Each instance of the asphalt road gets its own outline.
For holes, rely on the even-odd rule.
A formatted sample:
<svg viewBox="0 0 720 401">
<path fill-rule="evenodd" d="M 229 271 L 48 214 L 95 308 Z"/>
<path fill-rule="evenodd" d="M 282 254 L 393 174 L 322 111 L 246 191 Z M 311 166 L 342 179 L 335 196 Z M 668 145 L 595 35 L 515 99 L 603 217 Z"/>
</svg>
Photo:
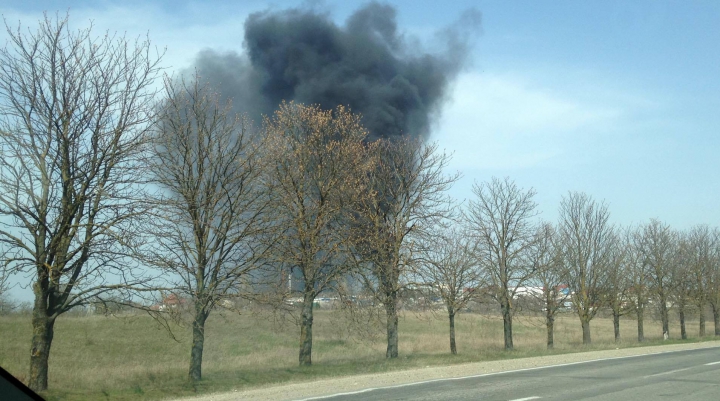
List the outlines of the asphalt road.
<svg viewBox="0 0 720 401">
<path fill-rule="evenodd" d="M 304 400 L 347 401 L 391 400 L 504 400 L 522 401 L 538 399 L 559 400 L 630 400 L 634 401 L 657 400 L 720 400 L 720 347 L 702 349 L 665 352 L 647 355 L 613 358 L 575 363 L 449 379 L 443 379 L 379 388 L 371 388 L 348 393 L 309 398 Z"/>
</svg>

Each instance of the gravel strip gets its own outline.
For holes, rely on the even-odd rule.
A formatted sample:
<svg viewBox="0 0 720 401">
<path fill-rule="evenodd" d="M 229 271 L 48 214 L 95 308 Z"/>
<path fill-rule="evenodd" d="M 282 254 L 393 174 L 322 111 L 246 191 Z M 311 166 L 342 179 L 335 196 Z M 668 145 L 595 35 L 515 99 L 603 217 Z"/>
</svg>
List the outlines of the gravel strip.
<svg viewBox="0 0 720 401">
<path fill-rule="evenodd" d="M 183 398 L 174 401 L 231 401 L 250 400 L 265 401 L 294 400 L 346 392 L 411 383 L 435 379 L 459 377 L 530 368 L 616 357 L 650 354 L 678 350 L 685 350 L 716 347 L 720 347 L 720 341 L 709 341 L 707 342 L 617 349 L 566 354 L 481 362 L 371 374 L 359 375 L 305 382 L 285 384 L 242 391 L 212 394 L 198 397 Z"/>
</svg>

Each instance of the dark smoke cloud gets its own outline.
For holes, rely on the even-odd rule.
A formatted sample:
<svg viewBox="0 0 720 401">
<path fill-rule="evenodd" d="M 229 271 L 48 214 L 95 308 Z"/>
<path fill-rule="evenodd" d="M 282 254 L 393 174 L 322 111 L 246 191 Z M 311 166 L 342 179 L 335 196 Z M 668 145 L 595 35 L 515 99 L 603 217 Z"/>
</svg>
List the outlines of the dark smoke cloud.
<svg viewBox="0 0 720 401">
<path fill-rule="evenodd" d="M 292 9 L 253 13 L 246 19 L 244 41 L 245 57 L 234 53 L 221 54 L 207 49 L 198 55 L 195 67 L 202 78 L 207 80 L 226 97 L 232 98 L 236 109 L 247 114 L 256 122 L 264 115 L 270 115 L 282 100 L 322 105 L 323 109 L 346 105 L 363 116 L 363 122 L 374 138 L 401 135 L 428 136 L 433 118 L 439 111 L 450 84 L 466 63 L 471 41 L 479 30 L 480 12 L 468 10 L 454 26 L 439 33 L 444 48 L 436 53 L 420 52 L 398 29 L 395 9 L 388 5 L 372 2 L 353 13 L 342 27 L 335 24 L 327 14 L 310 9 Z"/>
</svg>

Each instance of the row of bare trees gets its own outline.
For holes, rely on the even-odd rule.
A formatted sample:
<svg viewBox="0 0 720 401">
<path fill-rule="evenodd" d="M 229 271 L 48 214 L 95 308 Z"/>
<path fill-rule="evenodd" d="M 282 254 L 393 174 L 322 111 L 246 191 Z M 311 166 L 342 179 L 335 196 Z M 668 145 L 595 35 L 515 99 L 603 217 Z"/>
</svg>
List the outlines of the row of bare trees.
<svg viewBox="0 0 720 401">
<path fill-rule="evenodd" d="M 220 107 L 217 97 L 195 77 L 190 82 L 166 80 L 167 97 L 162 104 L 148 165 L 149 176 L 160 188 L 146 223 L 153 241 L 148 242 L 149 251 L 140 252 L 146 264 L 155 266 L 164 272 L 165 288 L 182 290 L 194 305 L 193 332 L 190 379 L 200 380 L 205 321 L 216 303 L 234 296 L 255 296 L 287 270 L 300 276 L 301 287 L 299 364 L 311 365 L 314 298 L 333 288 L 346 277 L 355 274 L 386 309 L 388 358 L 398 357 L 398 296 L 401 278 L 413 261 L 413 239 L 427 238 L 433 227 L 451 211 L 451 204 L 444 192 L 458 176 L 444 176 L 447 156 L 437 153 L 437 147 L 406 138 L 366 142 L 367 132 L 360 123 L 360 117 L 342 107 L 325 111 L 316 106 L 283 103 L 275 114 L 266 118 L 260 128 L 247 137 L 243 121 L 229 116 L 230 106 Z M 280 299 L 294 295 L 291 289 L 279 288 Z"/>
<path fill-rule="evenodd" d="M 595 220 L 598 234 L 595 238 L 577 236 L 574 243 L 579 255 L 583 240 L 592 248 L 591 266 L 584 269 L 588 278 L 584 279 L 578 274 L 581 270 L 571 271 L 567 282 L 572 292 L 570 297 L 583 323 L 583 338 L 585 343 L 590 343 L 590 334 L 585 328 L 601 307 L 609 308 L 613 317 L 616 342 L 620 339 L 619 325 L 621 316 L 634 312 L 638 326 L 638 341 L 644 341 L 644 321 L 645 311 L 648 306 L 656 307 L 662 323 L 662 334 L 666 338 L 670 335 L 669 310 L 671 306 L 677 309 L 680 319 L 680 334 L 682 339 L 687 338 L 685 316 L 693 305 L 699 316 L 698 336 L 706 336 L 705 319 L 708 307 L 712 309 L 715 327 L 715 335 L 720 335 L 720 317 L 717 306 L 717 300 L 720 295 L 720 231 L 704 225 L 695 226 L 686 231 L 673 230 L 670 226 L 654 219 L 647 223 L 634 227 L 623 228 L 606 224 L 607 206 L 595 204 Z M 559 236 L 562 259 L 568 258 L 564 251 L 567 238 L 562 230 L 568 230 L 567 221 L 563 220 Z"/>
<path fill-rule="evenodd" d="M 240 296 L 284 306 L 285 299 L 299 295 L 299 364 L 312 364 L 313 315 L 316 296 L 330 291 L 341 292 L 349 279 L 359 283 L 363 293 L 384 309 L 388 358 L 398 358 L 399 309 L 402 292 L 414 288 L 442 298 L 448 310 L 451 352 L 457 352 L 454 335 L 455 315 L 473 299 L 486 294 L 498 301 L 504 322 L 506 348 L 513 348 L 512 321 L 517 297 L 528 295 L 528 286 L 539 288 L 548 324 L 548 346 L 552 346 L 554 316 L 570 299 L 580 318 L 584 342 L 590 343 L 590 322 L 601 307 L 610 306 L 616 319 L 632 310 L 637 313 L 640 340 L 644 307 L 659 304 L 664 332 L 668 332 L 667 305 L 680 307 L 683 334 L 685 311 L 690 305 L 713 308 L 717 335 L 720 303 L 719 234 L 703 226 L 683 235 L 656 221 L 636 229 L 620 230 L 610 224 L 607 206 L 581 193 L 571 193 L 561 202 L 558 224 L 538 222 L 533 190 L 524 190 L 508 179 L 475 184 L 475 198 L 460 208 L 446 194 L 460 174 L 446 174 L 449 157 L 433 145 L 406 137 L 369 142 L 359 116 L 342 107 L 330 110 L 286 102 L 258 125 L 231 113 L 232 108 L 198 77 L 167 77 L 158 86 L 160 52 L 154 52 L 148 41 L 113 36 L 93 37 L 90 30 L 69 31 L 66 19 L 45 17 L 36 33 L 7 28 L 11 45 L 0 50 L 0 250 L 3 272 L 31 273 L 34 296 L 29 383 L 34 390 L 47 389 L 48 363 L 57 317 L 79 306 L 101 303 L 131 303 L 162 320 L 163 314 L 151 309 L 146 301 L 160 291 L 177 294 L 190 301 L 192 339 L 188 379 L 201 380 L 206 321 L 215 307 Z M 299 277 L 299 288 L 284 285 L 282 277 Z"/>
<path fill-rule="evenodd" d="M 616 342 L 620 340 L 620 318 L 627 314 L 635 314 L 638 326 L 638 341 L 644 341 L 644 315 L 649 306 L 656 308 L 662 322 L 662 335 L 669 337 L 669 310 L 671 306 L 679 312 L 681 339 L 687 339 L 686 316 L 691 309 L 699 314 L 698 336 L 706 336 L 706 315 L 708 307 L 712 310 L 716 335 L 720 335 L 720 315 L 717 307 L 720 294 L 720 231 L 702 224 L 682 233 L 655 219 L 639 226 L 625 228 L 611 224 L 607 204 L 594 200 L 585 193 L 571 192 L 563 197 L 559 209 L 559 221 L 555 224 L 538 220 L 533 190 L 522 190 L 512 180 L 494 178 L 488 182 L 475 184 L 474 189 L 475 198 L 470 200 L 454 227 L 427 244 L 423 257 L 412 274 L 433 294 L 444 300 L 450 320 L 450 350 L 455 354 L 454 315 L 474 297 L 490 297 L 497 302 L 504 322 L 504 343 L 506 349 L 513 349 L 512 321 L 517 302 L 531 300 L 539 312 L 543 312 L 547 329 L 547 347 L 553 348 L 555 316 L 563 310 L 573 309 L 579 318 L 585 344 L 591 343 L 590 323 L 601 309 L 608 309 L 612 315 Z"/>
<path fill-rule="evenodd" d="M 302 276 L 299 364 L 311 365 L 314 298 L 351 274 L 358 276 L 386 309 L 389 358 L 398 356 L 398 297 L 402 278 L 416 256 L 413 244 L 420 244 L 451 208 L 445 191 L 457 177 L 443 175 L 449 157 L 437 151 L 437 146 L 406 138 L 368 143 L 359 116 L 342 107 L 330 111 L 297 104 L 283 104 L 257 128 L 238 115 L 196 76 L 167 78 L 157 91 L 161 56 L 145 38 L 134 41 L 108 34 L 96 39 L 89 29 L 70 31 L 67 18 L 45 16 L 36 32 L 8 29 L 9 46 L 0 50 L 0 239 L 3 271 L 32 272 L 34 296 L 29 386 L 37 391 L 47 389 L 48 365 L 56 318 L 76 307 L 100 303 L 123 302 L 153 311 L 138 300 L 162 290 L 191 301 L 192 338 L 189 380 L 200 380 L 206 320 L 215 306 L 231 298 L 269 292 L 284 270 Z"/>
</svg>

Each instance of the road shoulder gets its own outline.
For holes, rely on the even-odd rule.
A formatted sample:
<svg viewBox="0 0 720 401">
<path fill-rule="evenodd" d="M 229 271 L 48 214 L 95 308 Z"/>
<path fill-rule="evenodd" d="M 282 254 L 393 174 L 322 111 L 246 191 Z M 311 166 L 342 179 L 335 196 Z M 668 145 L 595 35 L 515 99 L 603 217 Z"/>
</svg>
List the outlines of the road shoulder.
<svg viewBox="0 0 720 401">
<path fill-rule="evenodd" d="M 305 399 L 347 392 L 354 392 L 370 388 L 388 387 L 440 379 L 454 378 L 557 365 L 584 362 L 593 360 L 633 356 L 694 349 L 720 347 L 720 341 L 707 341 L 698 343 L 676 344 L 571 353 L 566 354 L 470 363 L 372 374 L 367 374 L 325 379 L 309 382 L 290 383 L 239 391 L 211 394 L 198 397 L 183 398 L 175 401 L 230 401 L 253 400 L 264 401 Z"/>
</svg>

